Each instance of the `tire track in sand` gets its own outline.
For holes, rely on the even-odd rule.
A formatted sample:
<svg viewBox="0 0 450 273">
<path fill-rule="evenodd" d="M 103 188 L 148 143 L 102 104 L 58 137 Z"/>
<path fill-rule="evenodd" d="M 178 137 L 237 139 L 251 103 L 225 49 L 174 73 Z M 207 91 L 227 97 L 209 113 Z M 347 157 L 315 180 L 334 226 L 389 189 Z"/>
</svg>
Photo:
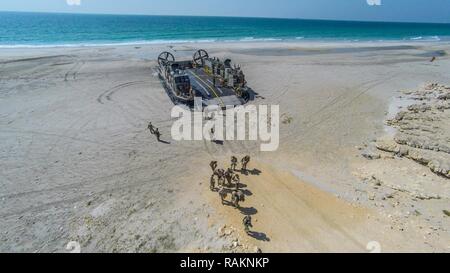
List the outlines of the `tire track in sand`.
<svg viewBox="0 0 450 273">
<path fill-rule="evenodd" d="M 119 91 L 124 88 L 136 85 L 147 83 L 149 81 L 131 81 L 133 82 L 128 82 L 117 85 L 109 89 L 108 89 L 102 93 L 97 97 L 97 102 L 101 104 L 103 104 L 105 103 L 104 99 L 106 98 L 106 100 L 110 101 L 112 100 L 112 96 Z"/>
</svg>

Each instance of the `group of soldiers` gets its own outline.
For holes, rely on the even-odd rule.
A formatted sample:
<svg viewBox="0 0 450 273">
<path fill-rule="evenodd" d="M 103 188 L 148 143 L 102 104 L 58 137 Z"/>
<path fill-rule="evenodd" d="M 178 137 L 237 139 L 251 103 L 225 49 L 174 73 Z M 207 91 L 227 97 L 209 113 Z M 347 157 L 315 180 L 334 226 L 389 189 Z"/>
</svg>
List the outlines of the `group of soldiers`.
<svg viewBox="0 0 450 273">
<path fill-rule="evenodd" d="M 211 161 L 210 164 L 213 173 L 210 179 L 210 188 L 212 192 L 217 190 L 221 199 L 223 205 L 227 203 L 226 199 L 231 190 L 231 203 L 235 208 L 239 208 L 239 202 L 245 202 L 245 196 L 244 192 L 240 188 L 240 176 L 236 173 L 237 169 L 238 160 L 235 156 L 231 156 L 231 165 L 226 171 L 223 169 L 218 169 L 218 165 L 217 161 Z M 246 173 L 248 164 L 250 161 L 250 156 L 247 155 L 241 159 L 242 167 L 240 171 Z M 243 224 L 247 233 L 249 233 L 250 226 L 252 227 L 250 215 L 246 215 L 243 220 Z M 216 181 L 218 186 L 218 190 L 216 188 Z"/>
<path fill-rule="evenodd" d="M 148 127 L 149 130 L 152 135 L 155 135 L 159 143 L 160 140 L 161 134 L 162 133 L 160 133 L 158 128 L 154 127 L 151 122 L 149 122 Z"/>
</svg>

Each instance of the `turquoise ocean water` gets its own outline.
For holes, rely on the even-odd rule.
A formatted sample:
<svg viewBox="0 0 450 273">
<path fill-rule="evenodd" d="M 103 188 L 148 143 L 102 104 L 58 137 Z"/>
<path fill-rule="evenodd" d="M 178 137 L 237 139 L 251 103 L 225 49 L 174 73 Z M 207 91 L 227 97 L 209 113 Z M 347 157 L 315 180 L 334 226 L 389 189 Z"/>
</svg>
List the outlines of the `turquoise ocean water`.
<svg viewBox="0 0 450 273">
<path fill-rule="evenodd" d="M 362 22 L 280 19 L 256 18 L 210 17 L 110 15 L 96 15 L 35 13 L 0 12 L 0 48 L 15 47 L 91 45 L 116 44 L 141 44 L 146 43 L 189 42 L 240 41 L 321 40 L 377 41 L 407 40 L 424 41 L 450 41 L 450 24 L 389 23 L 377 22 Z"/>
</svg>

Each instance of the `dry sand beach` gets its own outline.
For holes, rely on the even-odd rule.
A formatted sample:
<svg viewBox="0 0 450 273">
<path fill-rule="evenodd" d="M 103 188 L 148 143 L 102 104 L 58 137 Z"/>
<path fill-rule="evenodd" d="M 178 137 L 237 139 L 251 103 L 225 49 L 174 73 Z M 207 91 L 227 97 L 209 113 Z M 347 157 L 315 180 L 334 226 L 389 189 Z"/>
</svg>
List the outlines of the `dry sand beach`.
<svg viewBox="0 0 450 273">
<path fill-rule="evenodd" d="M 450 252 L 450 183 L 449 179 L 450 151 L 450 72 L 449 44 L 436 42 L 348 43 L 282 42 L 228 43 L 10 49 L 0 49 L 0 252 L 65 252 L 68 241 L 79 241 L 82 252 L 269 252 Z M 155 73 L 156 58 L 161 51 L 169 50 L 180 58 L 189 58 L 197 48 L 205 48 L 212 56 L 228 57 L 240 64 L 247 76 L 248 84 L 257 94 L 254 104 L 279 104 L 281 113 L 280 146 L 276 152 L 260 152 L 258 142 L 226 141 L 221 145 L 205 141 L 173 141 L 170 136 L 172 103 Z M 227 167 L 231 155 L 241 156 L 251 155 L 250 174 L 240 176 L 248 194 L 240 209 L 221 205 L 218 194 L 209 190 L 210 160 L 217 160 L 220 166 Z M 146 130 L 149 121 L 159 128 L 166 143 L 159 143 Z M 250 237 L 243 231 L 242 216 L 252 214 L 254 227 Z"/>
</svg>

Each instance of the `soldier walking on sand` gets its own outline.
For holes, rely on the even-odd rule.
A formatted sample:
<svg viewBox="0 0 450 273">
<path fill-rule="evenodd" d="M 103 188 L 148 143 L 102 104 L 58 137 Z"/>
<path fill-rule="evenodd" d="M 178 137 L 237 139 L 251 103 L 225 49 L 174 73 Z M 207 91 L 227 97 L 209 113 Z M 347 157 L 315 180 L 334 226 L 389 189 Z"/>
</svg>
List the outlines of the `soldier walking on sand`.
<svg viewBox="0 0 450 273">
<path fill-rule="evenodd" d="M 215 130 L 213 126 L 210 130 L 210 137 L 212 142 L 216 141 L 215 140 L 215 136 L 214 133 L 215 135 Z"/>
<path fill-rule="evenodd" d="M 154 127 L 152 124 L 152 122 L 149 122 L 148 127 L 149 130 L 151 134 L 155 134 Z"/>
<path fill-rule="evenodd" d="M 245 200 L 245 195 L 243 191 L 241 190 L 235 190 L 237 191 L 237 195 L 239 200 L 239 202 L 244 202 Z"/>
<path fill-rule="evenodd" d="M 224 175 L 225 178 L 227 182 L 227 186 L 230 186 L 232 181 L 233 175 L 233 171 L 229 168 L 228 168 Z"/>
<path fill-rule="evenodd" d="M 235 184 L 235 189 L 238 190 L 239 190 L 240 178 L 238 174 L 234 174 L 232 179 Z"/>
<path fill-rule="evenodd" d="M 222 186 L 225 184 L 225 171 L 223 169 L 219 169 L 215 172 L 218 177 L 218 184 Z"/>
<path fill-rule="evenodd" d="M 236 170 L 238 159 L 234 156 L 232 156 L 231 159 L 231 168 L 233 171 L 237 171 Z"/>
<path fill-rule="evenodd" d="M 159 143 L 160 141 L 161 133 L 160 133 L 158 128 L 157 127 L 154 131 L 154 135 L 155 134 L 158 141 Z"/>
<path fill-rule="evenodd" d="M 213 174 L 210 179 L 210 190 L 213 191 L 215 190 L 215 174 Z"/>
<path fill-rule="evenodd" d="M 226 204 L 225 203 L 225 200 L 227 196 L 227 190 L 223 187 L 221 187 L 218 193 L 219 193 L 219 195 L 221 199 L 222 205 Z"/>
<path fill-rule="evenodd" d="M 245 230 L 245 231 L 248 235 L 250 231 L 250 227 L 253 227 L 251 221 L 252 220 L 250 215 L 246 215 L 243 219 L 243 223 Z"/>
<path fill-rule="evenodd" d="M 248 156 L 244 156 L 246 157 L 242 158 L 241 162 L 242 164 L 242 170 L 246 171 L 247 170 L 247 166 L 250 161 L 250 156 L 246 155 Z"/>
<path fill-rule="evenodd" d="M 210 164 L 210 166 L 213 172 L 215 172 L 217 167 L 217 161 L 211 161 Z"/>
<path fill-rule="evenodd" d="M 240 198 L 238 191 L 233 191 L 232 194 L 231 198 L 233 206 L 236 208 L 239 208 L 239 204 Z"/>
</svg>

